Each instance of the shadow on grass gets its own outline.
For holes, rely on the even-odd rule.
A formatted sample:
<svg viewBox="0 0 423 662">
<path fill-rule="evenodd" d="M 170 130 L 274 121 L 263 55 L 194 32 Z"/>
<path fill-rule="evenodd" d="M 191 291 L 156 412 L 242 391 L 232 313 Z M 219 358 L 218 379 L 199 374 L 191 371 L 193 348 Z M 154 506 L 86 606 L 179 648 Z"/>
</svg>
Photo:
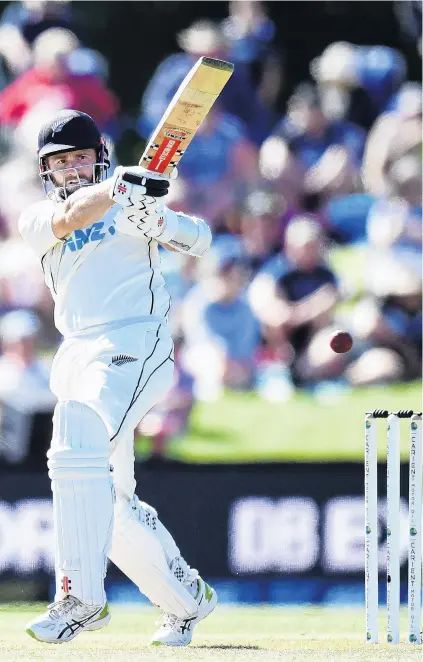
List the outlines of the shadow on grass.
<svg viewBox="0 0 423 662">
<path fill-rule="evenodd" d="M 255 645 L 233 645 L 227 644 L 229 645 L 218 644 L 214 645 L 210 644 L 211 645 L 198 645 L 191 647 L 196 649 L 223 650 L 261 650 L 266 651 L 266 649 L 260 647 Z"/>
</svg>

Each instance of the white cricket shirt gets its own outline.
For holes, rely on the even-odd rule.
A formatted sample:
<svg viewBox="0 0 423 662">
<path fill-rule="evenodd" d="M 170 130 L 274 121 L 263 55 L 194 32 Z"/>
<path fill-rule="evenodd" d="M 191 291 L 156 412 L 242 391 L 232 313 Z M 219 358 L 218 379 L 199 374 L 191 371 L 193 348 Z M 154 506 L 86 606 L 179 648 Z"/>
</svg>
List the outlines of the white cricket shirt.
<svg viewBox="0 0 423 662">
<path fill-rule="evenodd" d="M 54 201 L 46 200 L 34 204 L 24 212 L 19 220 L 19 230 L 22 236 L 35 251 L 41 260 L 46 283 L 52 294 L 55 304 L 54 316 L 56 327 L 64 337 L 101 325 L 125 321 L 131 318 L 145 318 L 152 315 L 162 318 L 166 317 L 170 308 L 170 300 L 160 268 L 160 260 L 157 241 L 144 237 L 137 238 L 120 233 L 115 227 L 114 217 L 121 208 L 116 204 L 97 222 L 86 228 L 75 231 L 65 239 L 59 241 L 53 233 L 51 224 L 55 209 Z"/>
</svg>

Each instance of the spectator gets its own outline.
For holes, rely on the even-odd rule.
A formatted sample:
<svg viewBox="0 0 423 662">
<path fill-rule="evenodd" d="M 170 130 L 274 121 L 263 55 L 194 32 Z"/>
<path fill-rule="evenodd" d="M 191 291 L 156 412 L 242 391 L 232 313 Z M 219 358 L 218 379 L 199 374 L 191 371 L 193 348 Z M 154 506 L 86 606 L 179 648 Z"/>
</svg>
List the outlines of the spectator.
<svg viewBox="0 0 423 662">
<path fill-rule="evenodd" d="M 414 83 L 406 83 L 401 88 L 398 93 L 392 100 L 387 112 L 380 115 L 371 130 L 366 147 L 363 168 L 363 178 L 367 191 L 375 196 L 385 196 L 389 194 L 387 175 L 388 170 L 395 160 L 411 153 L 417 157 L 421 156 L 422 130 L 422 89 L 420 84 Z"/>
<path fill-rule="evenodd" d="M 356 57 L 357 47 L 347 42 L 334 42 L 328 46 L 318 58 L 313 59 L 310 65 L 310 72 L 317 84 L 320 98 L 322 102 L 322 107 L 326 116 L 333 120 L 346 120 L 350 115 L 350 109 L 352 92 L 358 86 L 358 79 L 356 67 Z"/>
<path fill-rule="evenodd" d="M 406 156 L 395 163 L 388 174 L 393 197 L 376 201 L 370 210 L 368 220 L 368 237 L 369 245 L 367 275 L 368 289 L 378 294 L 385 293 L 387 274 L 402 272 L 404 268 L 409 272 L 414 272 L 417 278 L 421 279 L 422 261 L 422 211 L 421 202 L 422 190 L 420 165 L 413 156 Z"/>
<path fill-rule="evenodd" d="M 78 49 L 79 43 L 75 35 L 70 31 L 57 28 L 52 28 L 38 36 L 34 43 L 34 67 L 22 74 L 5 90 L 0 95 L 0 122 L 12 128 L 16 127 L 25 117 L 28 112 L 40 105 L 48 105 L 49 110 L 64 108 L 78 109 L 91 115 L 103 131 L 108 131 L 115 120 L 118 109 L 118 103 L 115 97 L 103 84 L 98 77 L 91 75 L 76 75 L 69 70 L 67 58 Z"/>
<path fill-rule="evenodd" d="M 421 378 L 422 354 L 422 294 L 420 273 L 398 264 L 385 271 L 385 278 L 376 285 L 377 291 L 357 304 L 352 319 L 352 326 L 359 355 L 346 369 L 346 377 L 354 387 L 385 384 L 412 379 Z"/>
<path fill-rule="evenodd" d="M 14 26 L 19 32 L 28 45 L 31 46 L 39 35 L 45 31 L 52 28 L 75 29 L 71 6 L 68 0 L 56 0 L 52 2 L 49 0 L 24 0 L 9 3 L 1 16 L 0 27 L 5 25 Z"/>
<path fill-rule="evenodd" d="M 7 312 L 19 308 L 34 308 L 40 306 L 44 300 L 48 301 L 46 294 L 46 287 L 44 283 L 43 273 L 38 260 L 34 259 L 33 252 L 27 250 L 20 237 L 10 237 L 0 244 L 0 311 Z M 52 306 L 48 304 L 48 312 L 52 313 Z"/>
<path fill-rule="evenodd" d="M 253 183 L 257 178 L 257 152 L 246 134 L 244 126 L 235 118 L 214 108 L 207 116 L 198 132 L 194 141 L 181 162 L 179 169 L 179 178 L 173 187 L 172 202 L 182 209 L 206 218 L 213 226 L 224 212 L 242 198 L 248 185 Z"/>
<path fill-rule="evenodd" d="M 48 0 L 23 0 L 9 3 L 1 16 L 0 25 L 0 60 L 3 59 L 3 67 L 0 62 L 0 71 L 3 69 L 4 83 L 10 82 L 29 67 L 32 61 L 31 47 L 36 38 L 43 32 L 51 28 L 61 28 L 74 30 L 74 23 L 70 3 L 65 0 L 56 0 L 52 2 Z"/>
<path fill-rule="evenodd" d="M 216 25 L 209 21 L 199 21 L 178 35 L 178 43 L 185 52 L 171 55 L 162 62 L 154 74 L 142 98 L 141 111 L 138 122 L 138 131 L 142 137 L 147 138 L 157 125 L 168 105 L 183 79 L 200 56 L 204 55 L 228 60 L 228 48 L 221 32 Z M 224 111 L 238 118 L 246 125 L 249 138 L 258 146 L 269 133 L 273 122 L 272 115 L 259 98 L 253 83 L 248 64 L 239 63 L 231 78 L 231 84 L 225 87 L 219 98 Z"/>
<path fill-rule="evenodd" d="M 310 72 L 318 84 L 319 91 L 325 111 L 334 119 L 351 121 L 368 130 L 381 112 L 383 112 L 392 95 L 396 92 L 404 79 L 406 71 L 405 61 L 401 54 L 394 49 L 376 45 L 368 47 L 358 46 L 345 42 L 335 42 L 327 47 L 321 56 L 311 61 Z"/>
<path fill-rule="evenodd" d="M 178 338 L 181 334 L 181 309 L 183 301 L 190 290 L 196 283 L 196 274 L 197 266 L 195 258 L 183 254 L 175 251 L 168 251 L 163 248 L 160 249 L 160 257 L 162 272 L 166 281 L 166 286 L 171 298 L 171 313 L 169 319 L 173 337 Z"/>
<path fill-rule="evenodd" d="M 261 99 L 269 108 L 273 108 L 281 90 L 283 79 L 283 63 L 281 55 L 281 48 L 275 45 L 276 26 L 267 14 L 263 3 L 257 0 L 244 0 L 240 2 L 232 0 L 229 4 L 229 17 L 222 22 L 222 33 L 227 38 L 229 46 L 228 59 L 236 64 L 245 63 L 249 65 L 256 82 L 255 86 Z"/>
<path fill-rule="evenodd" d="M 9 158 L 0 166 L 0 211 L 4 215 L 7 234 L 12 233 L 17 226 L 17 221 L 21 213 L 26 206 L 40 199 L 41 194 L 40 190 L 37 167 L 37 163 L 29 153 L 29 150 L 21 145 L 16 139 L 16 146 L 13 147 L 13 151 L 9 154 Z M 0 247 L 0 253 L 3 259 L 7 258 L 6 251 Z M 19 236 L 19 250 L 26 252 L 22 245 Z M 14 135 L 14 139 L 18 136 Z M 29 140 L 27 144 L 31 144 Z"/>
<path fill-rule="evenodd" d="M 268 344 L 276 350 L 281 359 L 290 363 L 293 380 L 299 386 L 329 378 L 339 372 L 339 359 L 330 349 L 327 342 L 328 332 L 333 323 L 334 308 L 339 299 L 338 287 L 335 275 L 325 263 L 323 257 L 324 248 L 322 231 L 318 224 L 307 218 L 296 217 L 288 225 L 285 237 L 285 254 L 287 262 L 281 275 L 276 276 L 264 271 L 256 276 L 249 289 L 249 299 L 253 311 L 261 323 L 263 334 Z"/>
<path fill-rule="evenodd" d="M 309 169 L 304 178 L 304 194 L 302 199 L 311 200 L 315 199 L 314 205 L 311 209 L 319 208 L 331 199 L 337 199 L 355 193 L 359 187 L 360 177 L 359 170 L 352 160 L 348 149 L 345 146 L 333 145 L 328 147 L 317 163 Z"/>
<path fill-rule="evenodd" d="M 360 167 L 364 150 L 365 138 L 365 132 L 358 127 L 348 122 L 332 120 L 325 115 L 318 93 L 311 84 L 301 84 L 289 100 L 287 116 L 282 119 L 274 130 L 274 134 L 287 144 L 289 148 L 306 170 L 316 165 L 324 155 L 327 149 L 333 146 L 344 146 L 356 168 Z"/>
<path fill-rule="evenodd" d="M 281 192 L 289 207 L 297 213 L 310 213 L 319 215 L 323 208 L 331 198 L 344 196 L 357 191 L 361 163 L 365 142 L 365 135 L 363 130 L 347 122 L 330 120 L 324 113 L 319 96 L 315 88 L 308 83 L 299 86 L 288 103 L 288 114 L 277 125 L 271 137 L 266 140 L 260 150 L 260 172 L 267 179 L 273 180 L 273 185 Z"/>
<path fill-rule="evenodd" d="M 3 354 L 0 359 L 0 455 L 8 462 L 14 464 L 29 459 L 33 468 L 45 463 L 45 455 L 50 440 L 52 415 L 55 404 L 55 396 L 50 392 L 48 370 L 45 364 L 36 357 L 35 342 L 41 326 L 36 316 L 26 311 L 16 311 L 3 316 L 0 322 L 0 335 Z M 44 433 L 37 438 L 40 431 Z M 29 458 L 30 451 L 34 454 Z M 38 448 L 32 446 L 38 443 Z"/>
<path fill-rule="evenodd" d="M 323 110 L 319 96 L 315 88 L 308 84 L 302 84 L 295 92 L 288 105 L 288 114 L 281 121 L 274 131 L 273 135 L 265 141 L 260 151 L 259 167 L 261 175 L 273 185 L 282 195 L 286 203 L 285 224 L 293 215 L 306 213 L 324 227 L 334 226 L 333 238 L 348 241 L 350 236 L 363 236 L 364 232 L 366 215 L 363 216 L 363 205 L 367 211 L 371 203 L 360 200 L 361 205 L 356 204 L 354 220 L 361 213 L 361 232 L 351 231 L 351 223 L 348 219 L 349 226 L 344 234 L 339 226 L 346 214 L 344 209 L 332 209 L 327 214 L 327 207 L 335 200 L 342 200 L 359 190 L 359 180 L 361 162 L 365 141 L 365 135 L 363 130 L 347 122 L 330 120 Z"/>
<path fill-rule="evenodd" d="M 375 202 L 375 198 L 363 191 L 338 197 L 333 196 L 329 196 L 322 211 L 323 215 L 327 222 L 330 236 L 339 245 L 367 243 L 367 221 L 369 212 Z"/>
<path fill-rule="evenodd" d="M 302 197 L 304 185 L 304 168 L 290 150 L 286 142 L 282 140 L 276 135 L 272 135 L 266 139 L 260 149 L 258 166 L 260 175 L 263 181 L 264 186 L 278 192 L 283 198 L 287 207 L 297 208 L 300 203 Z"/>
<path fill-rule="evenodd" d="M 358 82 L 359 85 L 367 94 L 374 112 L 374 117 L 372 118 L 373 122 L 379 114 L 385 110 L 391 98 L 397 91 L 404 80 L 407 72 L 406 64 L 403 55 L 395 49 L 379 45 L 374 45 L 367 47 L 362 46 L 357 49 L 356 62 L 356 67 Z"/>
<path fill-rule="evenodd" d="M 254 190 L 246 199 L 241 217 L 241 230 L 245 252 L 251 268 L 255 272 L 262 268 L 269 260 L 273 256 L 279 255 L 281 250 L 283 237 L 282 228 L 282 214 L 284 210 L 284 201 L 279 195 L 260 190 Z"/>
<path fill-rule="evenodd" d="M 184 303 L 182 326 L 186 341 L 186 349 L 183 356 L 183 366 L 195 379 L 194 391 L 197 398 L 207 400 L 217 398 L 224 387 L 243 390 L 252 388 L 254 380 L 254 355 L 259 343 L 259 326 L 243 294 L 247 282 L 248 272 L 240 253 L 232 252 L 232 248 L 227 252 L 216 247 L 214 253 L 217 257 L 216 273 L 213 277 L 202 282 L 188 295 Z"/>
</svg>

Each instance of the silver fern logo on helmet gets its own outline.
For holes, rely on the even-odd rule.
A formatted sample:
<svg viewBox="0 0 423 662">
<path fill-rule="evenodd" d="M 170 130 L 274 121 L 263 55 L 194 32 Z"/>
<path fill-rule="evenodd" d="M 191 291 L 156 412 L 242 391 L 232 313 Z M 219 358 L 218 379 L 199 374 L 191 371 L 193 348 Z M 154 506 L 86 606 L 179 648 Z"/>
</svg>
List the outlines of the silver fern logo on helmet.
<svg viewBox="0 0 423 662">
<path fill-rule="evenodd" d="M 67 123 L 68 120 L 58 120 L 52 124 L 52 131 L 53 135 L 60 132 Z"/>
</svg>

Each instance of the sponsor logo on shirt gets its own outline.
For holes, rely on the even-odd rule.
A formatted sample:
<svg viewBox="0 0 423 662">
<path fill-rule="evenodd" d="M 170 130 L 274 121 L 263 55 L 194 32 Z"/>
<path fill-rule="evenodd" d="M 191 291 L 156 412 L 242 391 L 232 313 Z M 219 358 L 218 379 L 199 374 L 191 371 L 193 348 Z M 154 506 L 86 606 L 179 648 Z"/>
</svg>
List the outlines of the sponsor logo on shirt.
<svg viewBox="0 0 423 662">
<path fill-rule="evenodd" d="M 90 242 L 99 242 L 105 237 L 107 233 L 114 235 L 116 231 L 113 225 L 109 227 L 103 232 L 104 222 L 97 222 L 87 228 L 75 230 L 64 242 L 63 253 L 68 249 L 72 252 L 81 250 L 84 246 Z"/>
</svg>

